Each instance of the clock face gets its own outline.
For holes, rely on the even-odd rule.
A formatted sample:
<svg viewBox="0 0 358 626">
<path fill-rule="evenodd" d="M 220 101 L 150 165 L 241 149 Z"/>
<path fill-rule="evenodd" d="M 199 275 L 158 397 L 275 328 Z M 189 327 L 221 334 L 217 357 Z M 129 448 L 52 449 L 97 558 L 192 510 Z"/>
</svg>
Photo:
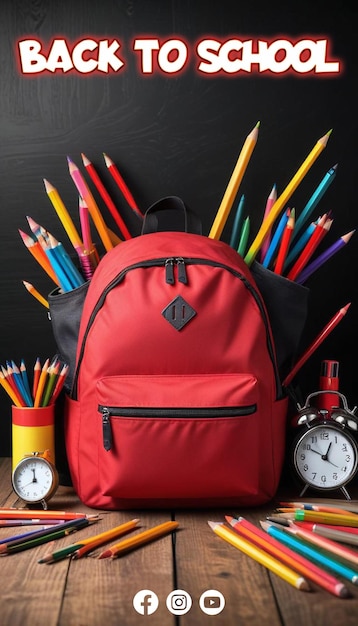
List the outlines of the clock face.
<svg viewBox="0 0 358 626">
<path fill-rule="evenodd" d="M 56 486 L 56 480 L 54 471 L 49 463 L 45 459 L 38 457 L 30 457 L 22 460 L 15 468 L 13 474 L 13 488 L 19 497 L 28 502 L 38 502 L 49 497 Z"/>
<path fill-rule="evenodd" d="M 353 476 L 357 469 L 357 446 L 352 437 L 335 426 L 326 424 L 313 427 L 304 432 L 295 445 L 293 455 L 295 468 L 302 480 L 316 489 L 336 489 L 348 482 Z"/>
</svg>

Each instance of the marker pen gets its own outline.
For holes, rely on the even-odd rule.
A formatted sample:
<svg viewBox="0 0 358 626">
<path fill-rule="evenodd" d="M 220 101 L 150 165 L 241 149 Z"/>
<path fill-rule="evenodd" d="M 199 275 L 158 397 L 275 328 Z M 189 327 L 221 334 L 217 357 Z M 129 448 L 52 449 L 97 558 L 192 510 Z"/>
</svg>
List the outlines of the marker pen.
<svg viewBox="0 0 358 626">
<path fill-rule="evenodd" d="M 321 362 L 321 370 L 319 380 L 319 391 L 339 391 L 339 379 L 338 375 L 339 367 L 339 362 L 332 360 L 325 360 Z M 317 398 L 318 408 L 331 411 L 332 407 L 340 407 L 340 397 L 333 393 L 321 393 Z"/>
</svg>

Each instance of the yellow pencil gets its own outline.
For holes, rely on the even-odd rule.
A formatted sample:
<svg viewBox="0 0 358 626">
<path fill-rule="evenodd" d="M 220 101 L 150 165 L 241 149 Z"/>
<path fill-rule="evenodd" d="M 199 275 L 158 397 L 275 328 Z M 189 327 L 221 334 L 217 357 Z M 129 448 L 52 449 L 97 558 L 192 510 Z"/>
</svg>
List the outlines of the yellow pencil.
<svg viewBox="0 0 358 626">
<path fill-rule="evenodd" d="M 209 235 L 210 238 L 219 239 L 223 230 L 242 179 L 257 141 L 258 133 L 260 123 L 259 121 L 249 135 L 247 136 L 239 156 L 235 167 L 223 197 L 212 226 Z"/>
<path fill-rule="evenodd" d="M 331 130 L 318 140 L 302 164 L 284 190 L 274 203 L 269 213 L 262 223 L 258 232 L 245 257 L 245 261 L 249 266 L 252 263 L 264 240 L 266 235 L 286 203 L 324 148 L 325 148 L 332 130 Z"/>
<path fill-rule="evenodd" d="M 34 400 L 34 407 L 39 407 L 41 402 L 42 396 L 44 389 L 47 377 L 47 375 L 49 367 L 50 360 L 51 359 L 47 358 L 42 368 Z"/>
<path fill-rule="evenodd" d="M 49 304 L 47 300 L 43 297 L 33 285 L 27 281 L 23 280 L 23 284 L 29 293 L 37 299 L 44 307 L 49 308 Z"/>
<path fill-rule="evenodd" d="M 44 183 L 46 192 L 52 204 L 55 209 L 58 216 L 71 242 L 76 251 L 79 252 L 82 250 L 82 242 L 78 232 L 57 190 L 50 182 L 43 178 Z"/>
<path fill-rule="evenodd" d="M 116 558 L 127 552 L 153 540 L 163 536 L 173 531 L 178 527 L 179 523 L 175 521 L 168 521 L 142 532 L 122 541 L 103 552 L 99 556 L 100 559 L 109 557 Z"/>
<path fill-rule="evenodd" d="M 265 551 L 255 546 L 254 544 L 240 536 L 232 530 L 228 528 L 221 522 L 209 522 L 208 523 L 215 533 L 223 539 L 273 572 L 299 590 L 309 591 L 310 589 L 306 580 L 295 571 L 288 567 Z"/>
</svg>

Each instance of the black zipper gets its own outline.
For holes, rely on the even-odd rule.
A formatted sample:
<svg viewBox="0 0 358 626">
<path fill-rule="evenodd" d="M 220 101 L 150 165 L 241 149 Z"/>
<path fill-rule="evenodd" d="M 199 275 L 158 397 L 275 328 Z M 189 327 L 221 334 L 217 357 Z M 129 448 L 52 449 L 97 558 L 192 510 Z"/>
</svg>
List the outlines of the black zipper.
<svg viewBox="0 0 358 626">
<path fill-rule="evenodd" d="M 222 263 L 202 258 L 180 257 L 161 257 L 144 261 L 128 266 L 113 278 L 111 282 L 106 286 L 93 309 L 88 321 L 86 329 L 83 338 L 74 375 L 72 390 L 72 398 L 77 400 L 77 388 L 79 372 L 84 353 L 87 337 L 97 315 L 104 303 L 109 292 L 121 283 L 128 272 L 137 269 L 163 266 L 165 269 L 165 280 L 170 284 L 174 284 L 175 280 L 174 275 L 174 264 L 178 265 L 178 281 L 186 284 L 187 280 L 185 265 L 205 265 L 220 268 L 228 271 L 242 282 L 249 291 L 254 299 L 258 307 L 265 326 L 268 352 L 274 368 L 276 391 L 276 399 L 282 398 L 282 388 L 275 358 L 275 353 L 270 333 L 270 326 L 267 314 L 260 294 L 244 275 L 238 271 Z"/>
<path fill-rule="evenodd" d="M 202 419 L 215 418 L 236 418 L 250 415 L 256 412 L 257 408 L 257 404 L 249 404 L 251 405 L 220 407 L 172 407 L 168 408 L 156 407 L 123 407 L 99 405 L 98 409 L 102 416 L 103 447 L 108 451 L 112 446 L 112 437 L 111 416 L 115 417 L 132 418 L 173 418 L 177 419 L 192 418 Z"/>
</svg>

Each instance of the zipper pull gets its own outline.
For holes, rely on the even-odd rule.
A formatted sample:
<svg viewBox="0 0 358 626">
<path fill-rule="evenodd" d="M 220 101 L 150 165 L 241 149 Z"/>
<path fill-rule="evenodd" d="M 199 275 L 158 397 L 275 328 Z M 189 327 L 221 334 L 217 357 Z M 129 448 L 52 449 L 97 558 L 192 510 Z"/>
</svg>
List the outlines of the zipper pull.
<svg viewBox="0 0 358 626">
<path fill-rule="evenodd" d="M 110 421 L 110 413 L 107 407 L 102 407 L 102 424 L 103 440 L 103 444 L 106 451 L 110 450 L 112 446 L 112 433 Z"/>
<path fill-rule="evenodd" d="M 174 258 L 167 258 L 165 262 L 165 279 L 167 284 L 169 284 L 173 285 L 174 283 Z"/>
<path fill-rule="evenodd" d="M 187 284 L 187 276 L 184 259 L 181 257 L 179 257 L 175 259 L 177 264 L 178 270 L 178 281 L 184 284 Z"/>
</svg>

